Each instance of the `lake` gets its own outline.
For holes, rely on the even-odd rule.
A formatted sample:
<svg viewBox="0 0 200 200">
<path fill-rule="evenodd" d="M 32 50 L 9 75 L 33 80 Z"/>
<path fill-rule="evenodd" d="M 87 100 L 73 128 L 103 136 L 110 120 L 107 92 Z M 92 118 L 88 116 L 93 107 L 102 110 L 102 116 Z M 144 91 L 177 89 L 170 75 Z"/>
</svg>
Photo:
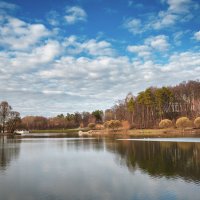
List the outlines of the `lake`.
<svg viewBox="0 0 200 200">
<path fill-rule="evenodd" d="M 105 139 L 83 138 L 27 138 L 9 139 L 0 137 L 0 199 L 5 200 L 106 200 L 183 200 L 200 200 L 200 138 L 151 139 L 131 140 Z"/>
</svg>

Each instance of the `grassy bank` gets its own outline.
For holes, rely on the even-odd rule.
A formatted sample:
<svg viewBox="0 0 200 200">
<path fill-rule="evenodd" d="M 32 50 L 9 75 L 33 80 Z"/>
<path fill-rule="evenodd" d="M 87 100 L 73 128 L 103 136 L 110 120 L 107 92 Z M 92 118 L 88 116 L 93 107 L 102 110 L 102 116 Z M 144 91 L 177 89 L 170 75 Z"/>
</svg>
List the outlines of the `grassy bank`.
<svg viewBox="0 0 200 200">
<path fill-rule="evenodd" d="M 83 131 L 87 131 L 90 129 L 86 128 L 84 129 L 58 129 L 44 130 L 31 130 L 30 133 L 76 133 L 80 130 Z"/>
<path fill-rule="evenodd" d="M 43 134 L 48 133 L 54 135 L 60 135 L 71 136 L 75 135 L 78 136 L 78 131 L 80 131 L 80 130 L 87 133 L 88 130 L 92 136 L 96 137 L 103 136 L 107 137 L 116 135 L 120 137 L 164 137 L 200 137 L 200 129 L 187 129 L 183 131 L 184 130 L 178 129 L 173 129 L 175 128 L 169 129 L 139 129 L 127 130 L 121 129 L 116 131 L 108 130 L 109 129 L 101 130 L 91 130 L 90 132 L 88 128 L 83 128 L 85 129 L 64 129 L 44 130 L 34 130 L 30 131 L 30 133 Z"/>
<path fill-rule="evenodd" d="M 141 129 L 138 129 L 134 130 L 129 130 L 128 132 L 129 136 L 134 137 L 189 137 L 200 136 L 200 130 L 194 129 L 187 129 L 183 131 L 184 130 L 178 129 L 145 129 L 139 130 Z"/>
<path fill-rule="evenodd" d="M 122 137 L 161 137 L 165 138 L 166 137 L 200 137 L 200 129 L 187 129 L 183 131 L 184 130 L 176 129 L 135 129 L 131 130 L 120 130 L 116 131 L 106 130 L 96 130 L 92 131 L 92 135 L 95 136 L 111 136 L 116 135 Z"/>
</svg>

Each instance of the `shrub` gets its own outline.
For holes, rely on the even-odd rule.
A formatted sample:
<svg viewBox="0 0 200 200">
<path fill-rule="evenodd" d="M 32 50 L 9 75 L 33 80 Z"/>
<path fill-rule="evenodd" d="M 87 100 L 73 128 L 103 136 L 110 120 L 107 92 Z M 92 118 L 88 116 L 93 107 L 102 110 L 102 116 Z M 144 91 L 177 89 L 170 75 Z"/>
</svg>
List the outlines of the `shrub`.
<svg viewBox="0 0 200 200">
<path fill-rule="evenodd" d="M 122 123 L 118 120 L 112 120 L 105 122 L 104 125 L 105 128 L 109 128 L 115 130 L 116 130 L 122 126 Z"/>
<path fill-rule="evenodd" d="M 194 124 L 196 128 L 200 128 L 200 117 L 198 117 L 194 120 Z"/>
<path fill-rule="evenodd" d="M 171 125 L 173 125 L 171 120 L 167 119 L 164 119 L 160 121 L 159 126 L 161 128 L 169 128 L 173 126 Z"/>
<path fill-rule="evenodd" d="M 121 122 L 123 129 L 128 130 L 130 129 L 130 123 L 128 121 L 124 120 Z"/>
<path fill-rule="evenodd" d="M 104 128 L 104 125 L 100 124 L 96 124 L 95 128 L 99 130 Z"/>
<path fill-rule="evenodd" d="M 176 126 L 179 128 L 183 128 L 184 130 L 184 128 L 191 127 L 192 126 L 192 122 L 186 117 L 182 117 L 178 118 L 176 122 Z"/>
<path fill-rule="evenodd" d="M 106 121 L 104 124 L 104 128 L 110 128 L 108 127 L 109 125 L 109 121 Z"/>
<path fill-rule="evenodd" d="M 89 123 L 88 126 L 88 128 L 93 129 L 95 128 L 95 123 Z"/>
</svg>

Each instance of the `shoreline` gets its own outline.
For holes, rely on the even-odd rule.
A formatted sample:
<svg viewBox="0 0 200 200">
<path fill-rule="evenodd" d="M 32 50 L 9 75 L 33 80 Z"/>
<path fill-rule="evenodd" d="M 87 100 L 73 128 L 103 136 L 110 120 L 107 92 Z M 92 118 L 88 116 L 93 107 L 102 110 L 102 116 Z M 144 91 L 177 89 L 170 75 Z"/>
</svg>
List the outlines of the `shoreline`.
<svg viewBox="0 0 200 200">
<path fill-rule="evenodd" d="M 115 131 L 106 129 L 96 130 L 81 129 L 82 132 L 83 130 L 83 137 L 93 136 L 94 137 L 111 137 L 115 136 L 120 137 L 126 137 L 137 138 L 146 137 L 153 138 L 157 137 L 161 138 L 174 137 L 200 137 L 200 129 L 185 129 L 184 131 L 179 129 L 176 129 L 172 128 L 174 129 L 139 129 L 125 130 L 123 129 Z M 79 137 L 78 133 L 80 129 L 68 129 L 64 130 L 38 130 L 30 131 L 30 133 L 23 136 L 38 137 L 64 137 L 62 136 L 71 137 Z M 1 133 L 0 136 L 21 136 L 19 135 L 12 135 L 8 133 Z"/>
<path fill-rule="evenodd" d="M 140 138 L 143 137 L 153 137 L 151 138 L 159 137 L 163 138 L 170 137 L 200 137 L 200 129 L 185 129 L 185 130 L 170 128 L 172 129 L 140 129 L 124 130 L 126 129 L 121 130 L 117 130 L 115 131 L 106 129 L 96 130 L 91 130 L 87 129 L 76 129 L 56 130 L 34 130 L 24 136 L 39 136 L 37 137 L 44 136 L 54 137 L 59 136 L 66 136 L 71 137 L 75 136 L 77 137 L 80 130 L 84 132 L 83 136 L 85 137 L 89 136 L 98 137 L 112 137 L 112 136 Z M 19 135 L 14 135 L 7 133 L 0 133 L 0 136 L 21 136 Z"/>
<path fill-rule="evenodd" d="M 122 130 L 114 132 L 113 131 L 97 130 L 91 131 L 89 132 L 93 135 L 92 136 L 110 136 L 129 137 L 136 138 L 147 137 L 153 138 L 157 137 L 161 138 L 172 137 L 200 137 L 200 129 L 190 129 L 182 131 L 183 130 L 177 129 L 135 129 L 133 130 Z"/>
</svg>

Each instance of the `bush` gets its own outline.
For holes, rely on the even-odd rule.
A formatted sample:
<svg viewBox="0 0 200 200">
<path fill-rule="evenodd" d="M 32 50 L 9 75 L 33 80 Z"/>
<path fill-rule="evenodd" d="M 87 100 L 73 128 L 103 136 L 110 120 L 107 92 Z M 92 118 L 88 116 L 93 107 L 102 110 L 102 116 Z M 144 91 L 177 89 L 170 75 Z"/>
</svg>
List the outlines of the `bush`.
<svg viewBox="0 0 200 200">
<path fill-rule="evenodd" d="M 164 119 L 160 121 L 159 126 L 161 128 L 169 128 L 173 126 L 171 125 L 173 125 L 171 120 L 167 119 Z"/>
<path fill-rule="evenodd" d="M 200 128 L 200 117 L 198 117 L 194 120 L 194 124 L 196 128 Z"/>
<path fill-rule="evenodd" d="M 178 118 L 176 122 L 176 126 L 179 128 L 183 128 L 184 130 L 184 128 L 191 127 L 192 126 L 192 122 L 186 117 L 182 117 Z"/>
<path fill-rule="evenodd" d="M 94 129 L 95 127 L 95 123 L 89 123 L 88 126 L 90 129 Z"/>
<path fill-rule="evenodd" d="M 96 124 L 95 128 L 99 130 L 103 129 L 104 127 L 104 125 L 100 124 Z"/>
<path fill-rule="evenodd" d="M 122 123 L 118 120 L 112 120 L 105 122 L 104 125 L 105 128 L 109 128 L 115 130 L 116 130 L 122 126 Z"/>
<path fill-rule="evenodd" d="M 127 130 L 131 129 L 129 128 L 131 127 L 129 122 L 125 120 L 124 120 L 121 122 L 123 129 Z"/>
</svg>

